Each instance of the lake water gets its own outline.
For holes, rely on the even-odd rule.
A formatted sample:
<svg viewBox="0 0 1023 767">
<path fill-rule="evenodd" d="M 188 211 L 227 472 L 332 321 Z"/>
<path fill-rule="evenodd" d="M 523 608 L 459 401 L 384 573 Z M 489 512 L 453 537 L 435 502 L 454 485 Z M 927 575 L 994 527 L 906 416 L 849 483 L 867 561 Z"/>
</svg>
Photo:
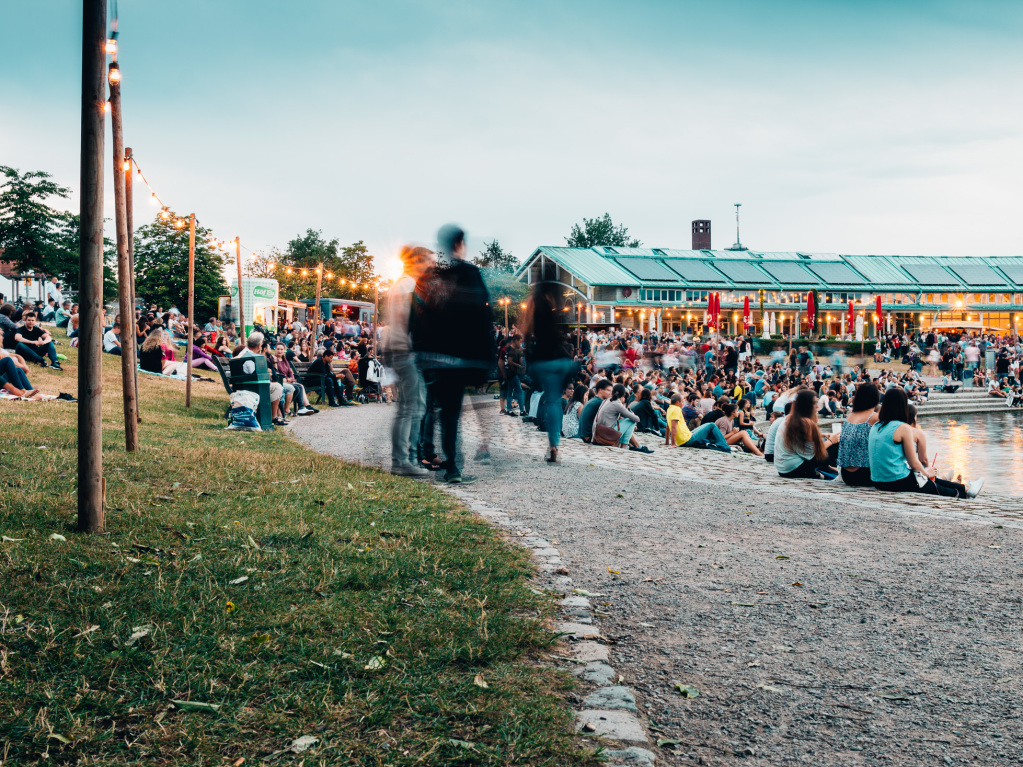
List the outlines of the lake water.
<svg viewBox="0 0 1023 767">
<path fill-rule="evenodd" d="M 968 481 L 984 475 L 987 479 L 983 492 L 1023 497 L 1023 410 L 1008 410 L 998 412 L 951 416 L 933 416 L 920 419 L 920 427 L 926 431 L 929 455 L 933 459 L 937 454 L 937 466 L 940 475 L 952 467 Z"/>
</svg>

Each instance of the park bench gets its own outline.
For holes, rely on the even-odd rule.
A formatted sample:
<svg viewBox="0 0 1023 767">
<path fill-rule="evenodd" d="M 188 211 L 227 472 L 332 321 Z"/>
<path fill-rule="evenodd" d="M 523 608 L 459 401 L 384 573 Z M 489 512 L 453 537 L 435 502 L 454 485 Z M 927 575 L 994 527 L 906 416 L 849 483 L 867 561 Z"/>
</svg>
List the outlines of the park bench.
<svg viewBox="0 0 1023 767">
<path fill-rule="evenodd" d="M 296 380 L 305 385 L 307 394 L 315 393 L 318 397 L 317 404 L 326 398 L 326 392 L 324 376 L 320 375 L 315 375 L 307 379 L 309 367 L 312 363 L 304 362 L 294 359 L 289 362 Z M 379 399 L 379 388 L 375 384 L 367 387 L 361 387 L 357 383 L 353 391 L 354 397 L 362 400 Z M 336 360 L 331 364 L 331 369 L 335 374 L 348 369 L 348 363 Z"/>
</svg>

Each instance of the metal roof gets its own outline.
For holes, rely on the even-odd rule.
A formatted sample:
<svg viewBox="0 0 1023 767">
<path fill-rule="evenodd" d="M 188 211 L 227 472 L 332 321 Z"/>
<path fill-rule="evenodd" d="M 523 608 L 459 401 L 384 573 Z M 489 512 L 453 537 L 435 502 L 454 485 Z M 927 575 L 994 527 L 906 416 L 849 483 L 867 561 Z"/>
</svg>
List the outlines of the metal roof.
<svg viewBox="0 0 1023 767">
<path fill-rule="evenodd" d="M 835 290 L 861 292 L 932 291 L 953 292 L 1003 291 L 1023 292 L 1023 257 L 943 257 L 759 251 L 721 251 L 654 248 L 600 247 L 586 249 L 543 245 L 517 269 L 516 277 L 523 278 L 536 258 L 543 254 L 589 285 L 631 287 L 681 287 L 747 290 L 765 288 L 772 290 L 805 289 Z"/>
</svg>

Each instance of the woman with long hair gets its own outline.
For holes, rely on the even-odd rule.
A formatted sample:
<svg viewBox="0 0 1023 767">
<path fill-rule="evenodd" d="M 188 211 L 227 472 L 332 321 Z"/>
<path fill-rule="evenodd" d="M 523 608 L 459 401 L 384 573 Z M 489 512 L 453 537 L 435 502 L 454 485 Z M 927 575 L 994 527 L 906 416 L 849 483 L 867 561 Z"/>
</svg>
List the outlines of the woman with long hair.
<svg viewBox="0 0 1023 767">
<path fill-rule="evenodd" d="M 880 393 L 874 383 L 862 383 L 857 389 L 852 400 L 852 411 L 847 417 L 840 434 L 838 461 L 842 478 L 847 485 L 861 487 L 873 487 L 873 482 L 870 475 L 868 440 L 871 427 L 877 420 L 876 408 L 880 401 Z"/>
<path fill-rule="evenodd" d="M 561 396 L 576 366 L 560 318 L 561 287 L 553 281 L 545 278 L 536 284 L 526 310 L 525 325 L 527 368 L 542 390 L 538 419 L 540 426 L 547 432 L 549 446 L 544 460 L 549 463 L 557 463 L 564 413 Z"/>
<path fill-rule="evenodd" d="M 579 437 L 580 428 L 580 414 L 585 402 L 588 389 L 584 386 L 580 384 L 570 384 L 571 396 L 563 420 L 562 431 L 562 435 L 569 438 Z"/>
<path fill-rule="evenodd" d="M 877 489 L 893 492 L 913 492 L 952 497 L 961 497 L 958 489 L 935 483 L 935 469 L 924 465 L 920 460 L 913 428 L 910 424 L 915 420 L 910 413 L 907 395 L 899 387 L 885 391 L 877 423 L 871 427 L 868 443 L 871 477 Z M 970 487 L 979 493 L 979 487 Z"/>
<path fill-rule="evenodd" d="M 649 453 L 654 452 L 645 446 L 639 446 L 633 434 L 640 418 L 625 406 L 627 390 L 623 384 L 615 384 L 612 390 L 611 397 L 600 406 L 595 419 L 594 426 L 600 425 L 614 429 L 620 433 L 618 447 L 623 448 L 628 446 L 630 450 Z"/>
<path fill-rule="evenodd" d="M 833 479 L 837 475 L 830 470 L 828 450 L 838 437 L 824 438 L 817 423 L 817 396 L 811 389 L 802 389 L 796 395 L 775 446 L 775 465 L 780 476 L 788 478 Z"/>
<path fill-rule="evenodd" d="M 727 402 L 720 405 L 722 416 L 714 421 L 729 445 L 740 445 L 749 452 L 759 457 L 763 457 L 764 453 L 760 451 L 755 442 L 747 431 L 736 427 L 735 418 L 737 407 L 735 403 Z"/>
</svg>

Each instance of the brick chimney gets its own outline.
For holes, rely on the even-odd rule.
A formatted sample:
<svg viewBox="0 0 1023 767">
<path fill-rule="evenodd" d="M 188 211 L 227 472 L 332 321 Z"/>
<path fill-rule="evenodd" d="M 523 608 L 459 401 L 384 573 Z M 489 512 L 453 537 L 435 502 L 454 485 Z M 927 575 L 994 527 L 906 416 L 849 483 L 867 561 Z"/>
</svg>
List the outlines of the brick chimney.
<svg viewBox="0 0 1023 767">
<path fill-rule="evenodd" d="M 692 250 L 709 250 L 712 248 L 711 243 L 711 220 L 694 220 L 692 223 Z"/>
</svg>

